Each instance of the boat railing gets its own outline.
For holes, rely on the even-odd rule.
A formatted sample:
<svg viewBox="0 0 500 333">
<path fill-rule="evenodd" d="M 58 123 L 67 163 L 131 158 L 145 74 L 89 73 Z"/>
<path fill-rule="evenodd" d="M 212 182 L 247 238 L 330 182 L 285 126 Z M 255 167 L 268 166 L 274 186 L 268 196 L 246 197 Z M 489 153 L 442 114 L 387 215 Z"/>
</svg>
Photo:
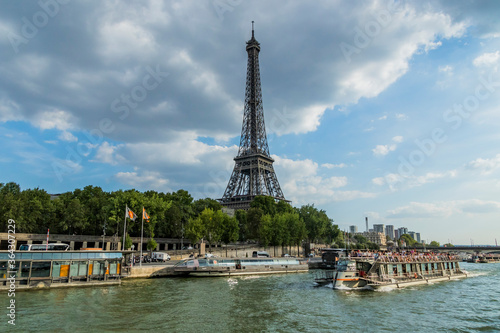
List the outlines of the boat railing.
<svg viewBox="0 0 500 333">
<path fill-rule="evenodd" d="M 458 274 L 464 274 L 459 268 L 450 270 L 449 269 L 441 270 L 434 270 L 433 272 L 429 272 L 419 273 L 415 272 L 403 273 L 403 275 L 389 275 L 385 274 L 380 276 L 376 274 L 371 274 L 367 275 L 367 280 L 369 280 L 369 283 L 377 284 L 381 284 L 401 282 L 409 282 L 417 280 L 440 278 L 441 277 L 450 276 Z"/>
<path fill-rule="evenodd" d="M 457 261 L 459 257 L 450 255 L 431 255 L 433 256 L 421 255 L 380 255 L 376 260 L 377 262 L 390 263 L 406 263 L 437 262 L 444 262 Z"/>
</svg>

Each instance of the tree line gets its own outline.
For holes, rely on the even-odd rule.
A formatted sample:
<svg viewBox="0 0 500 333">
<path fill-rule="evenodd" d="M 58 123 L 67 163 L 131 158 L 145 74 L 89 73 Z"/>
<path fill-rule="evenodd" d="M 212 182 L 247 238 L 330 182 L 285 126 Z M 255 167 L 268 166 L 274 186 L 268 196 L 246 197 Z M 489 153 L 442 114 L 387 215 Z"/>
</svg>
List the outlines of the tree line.
<svg viewBox="0 0 500 333">
<path fill-rule="evenodd" d="M 222 207 L 218 201 L 208 198 L 195 200 L 185 189 L 170 193 L 151 191 L 141 192 L 134 189 L 109 192 L 103 191 L 100 187 L 90 185 L 83 188 L 53 196 L 39 188 L 22 190 L 17 183 L 0 183 L 0 230 L 7 232 L 8 219 L 16 220 L 16 233 L 46 233 L 48 228 L 53 234 L 88 235 L 123 235 L 123 231 L 126 205 L 139 217 L 134 221 L 127 220 L 127 233 L 131 236 L 141 236 L 141 217 L 143 206 L 150 217 L 149 222 L 144 222 L 144 236 L 151 238 L 186 238 L 195 243 L 203 239 L 213 244 L 249 241 L 255 241 L 265 246 L 290 246 L 299 245 L 304 241 L 329 244 L 343 242 L 343 234 L 323 210 L 318 209 L 312 205 L 307 205 L 297 208 L 283 201 L 275 202 L 274 198 L 263 196 L 256 197 L 248 211 L 238 210 L 233 217 L 222 212 Z"/>
</svg>

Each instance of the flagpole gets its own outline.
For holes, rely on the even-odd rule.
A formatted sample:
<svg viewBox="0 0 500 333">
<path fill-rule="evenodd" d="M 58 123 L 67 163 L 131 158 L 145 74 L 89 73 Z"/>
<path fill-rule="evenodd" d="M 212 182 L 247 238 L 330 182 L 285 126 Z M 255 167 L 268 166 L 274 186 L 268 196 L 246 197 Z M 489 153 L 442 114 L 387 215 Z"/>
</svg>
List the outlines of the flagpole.
<svg viewBox="0 0 500 333">
<path fill-rule="evenodd" d="M 125 248 L 125 241 L 126 225 L 126 221 L 128 210 L 128 205 L 126 205 L 125 215 L 124 222 L 124 227 L 123 240 L 122 249 L 124 252 Z"/>
<path fill-rule="evenodd" d="M 143 226 L 145 210 L 144 209 L 144 205 L 143 208 L 141 223 L 141 242 L 140 248 L 141 246 L 140 257 L 140 266 L 142 267 L 143 249 Z"/>
</svg>

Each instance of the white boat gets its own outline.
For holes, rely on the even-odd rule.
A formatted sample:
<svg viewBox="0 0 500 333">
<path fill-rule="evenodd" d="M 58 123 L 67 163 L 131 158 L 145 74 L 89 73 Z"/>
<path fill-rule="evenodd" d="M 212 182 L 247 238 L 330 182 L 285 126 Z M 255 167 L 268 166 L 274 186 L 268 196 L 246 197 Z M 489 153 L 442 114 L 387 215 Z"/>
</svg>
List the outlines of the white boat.
<svg viewBox="0 0 500 333">
<path fill-rule="evenodd" d="M 187 259 L 175 265 L 173 269 L 176 274 L 203 277 L 250 275 L 285 273 L 308 272 L 308 265 L 296 258 L 256 258 L 234 259 L 228 259 L 208 258 L 206 259 Z"/>
<path fill-rule="evenodd" d="M 333 288 L 338 289 L 375 289 L 386 286 L 398 288 L 409 286 L 425 284 L 433 282 L 453 280 L 467 277 L 467 272 L 462 270 L 459 265 L 459 258 L 454 256 L 442 255 L 392 255 L 390 256 L 382 255 L 377 258 L 344 258 L 340 259 L 336 268 L 333 272 L 332 277 Z"/>
</svg>

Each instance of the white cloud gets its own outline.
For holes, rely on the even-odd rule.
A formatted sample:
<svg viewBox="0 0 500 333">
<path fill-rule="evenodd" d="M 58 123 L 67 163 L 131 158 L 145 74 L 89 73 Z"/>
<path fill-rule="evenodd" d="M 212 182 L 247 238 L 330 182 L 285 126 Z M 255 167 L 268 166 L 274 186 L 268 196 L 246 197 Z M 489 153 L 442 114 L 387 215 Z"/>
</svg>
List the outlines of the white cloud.
<svg viewBox="0 0 500 333">
<path fill-rule="evenodd" d="M 24 119 L 23 118 L 20 113 L 19 106 L 16 102 L 7 98 L 1 98 L 0 101 L 0 122 L 12 121 L 16 121 Z"/>
<path fill-rule="evenodd" d="M 323 163 L 325 164 L 321 164 L 321 168 L 322 167 L 329 169 L 338 168 L 344 168 L 348 166 L 344 163 L 336 164 L 327 163 Z"/>
<path fill-rule="evenodd" d="M 397 143 L 399 143 L 403 142 L 403 137 L 401 136 L 396 136 L 392 138 L 392 142 L 393 141 Z"/>
<path fill-rule="evenodd" d="M 482 175 L 488 175 L 499 168 L 500 168 L 500 154 L 497 154 L 496 156 L 490 159 L 477 158 L 477 159 L 470 162 L 466 165 L 466 168 L 473 170 L 477 170 L 481 172 Z"/>
<path fill-rule="evenodd" d="M 166 192 L 173 191 L 169 187 L 169 180 L 162 177 L 162 175 L 158 172 L 146 171 L 140 174 L 136 172 L 120 172 L 115 175 L 115 177 L 120 183 L 125 184 L 137 189 L 143 189 L 147 190 L 151 189 L 159 191 Z"/>
<path fill-rule="evenodd" d="M 393 145 L 377 145 L 372 151 L 375 156 L 384 156 L 388 154 L 390 152 L 396 150 L 397 145 L 391 144 Z"/>
<path fill-rule="evenodd" d="M 500 58 L 500 51 L 497 51 L 493 53 L 485 53 L 477 57 L 473 60 L 473 65 L 477 67 L 487 67 L 492 68 L 496 71 L 497 70 Z"/>
<path fill-rule="evenodd" d="M 449 74 L 452 74 L 453 72 L 453 67 L 449 65 L 444 65 L 446 66 L 442 66 L 438 67 L 438 71 L 441 72 Z"/>
<path fill-rule="evenodd" d="M 449 170 L 451 171 L 437 172 L 429 172 L 425 174 L 420 176 L 412 175 L 404 175 L 393 173 L 388 174 L 383 177 L 377 177 L 372 179 L 372 183 L 376 185 L 381 186 L 387 185 L 391 191 L 393 191 L 421 186 L 428 183 L 432 183 L 437 180 L 445 178 L 453 178 L 457 176 L 458 172 L 455 170 Z"/>
<path fill-rule="evenodd" d="M 40 112 L 33 117 L 32 124 L 37 127 L 43 130 L 52 129 L 58 129 L 62 131 L 65 131 L 76 128 L 76 118 L 70 112 L 62 110 L 55 109 L 53 110 Z"/>
<path fill-rule="evenodd" d="M 375 157 L 376 156 L 384 156 L 388 154 L 389 152 L 394 151 L 396 150 L 397 146 L 396 144 L 391 144 L 387 145 L 377 145 L 372 151 Z M 396 136 L 391 139 L 391 140 L 396 143 L 400 143 L 404 141 L 402 136 Z"/>
<path fill-rule="evenodd" d="M 374 197 L 376 194 L 359 191 L 338 190 L 338 188 L 345 187 L 348 183 L 347 178 L 342 176 L 324 176 L 319 174 L 319 168 L 317 163 L 309 159 L 303 160 L 293 160 L 273 155 L 275 162 L 275 169 L 283 191 L 286 198 L 293 201 L 294 206 L 313 202 L 319 204 L 323 204 L 331 202 L 351 200 L 362 198 Z"/>
<path fill-rule="evenodd" d="M 98 148 L 94 158 L 91 162 L 96 162 L 114 165 L 125 162 L 125 159 L 120 155 L 116 153 L 117 149 L 120 149 L 123 145 L 114 146 L 107 142 L 103 142 Z"/>
<path fill-rule="evenodd" d="M 403 206 L 387 211 L 387 217 L 390 218 L 448 218 L 454 215 L 461 214 L 472 214 L 470 215 L 481 214 L 496 213 L 500 212 L 500 202 L 475 199 L 468 200 L 442 201 L 433 203 L 417 202 L 411 202 L 409 205 Z"/>
<path fill-rule="evenodd" d="M 68 142 L 74 142 L 78 141 L 78 138 L 68 131 L 63 131 L 58 137 L 60 140 Z"/>
</svg>

